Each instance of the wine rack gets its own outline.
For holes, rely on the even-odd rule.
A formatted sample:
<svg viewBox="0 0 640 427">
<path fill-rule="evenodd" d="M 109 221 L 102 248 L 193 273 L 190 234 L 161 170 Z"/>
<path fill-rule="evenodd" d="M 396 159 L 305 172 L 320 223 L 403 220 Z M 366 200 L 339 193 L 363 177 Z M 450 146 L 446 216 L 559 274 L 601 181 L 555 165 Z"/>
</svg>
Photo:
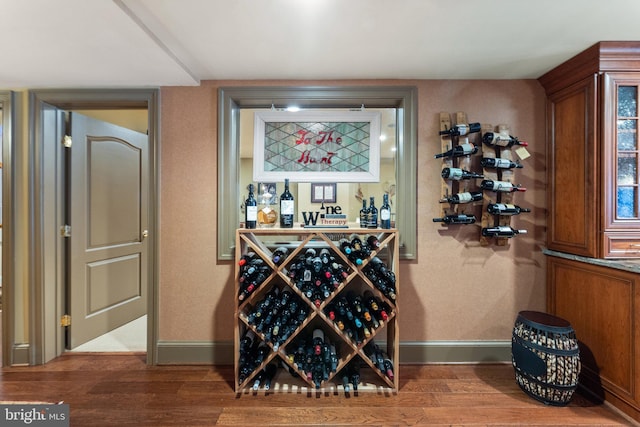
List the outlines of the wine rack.
<svg viewBox="0 0 640 427">
<path fill-rule="evenodd" d="M 493 203 L 514 204 L 514 200 L 516 192 L 484 192 L 483 197 L 483 207 L 481 221 L 481 227 L 485 228 L 489 227 L 500 226 L 511 227 L 512 216 L 508 215 L 499 215 L 496 217 L 488 212 L 489 205 Z M 483 170 L 484 179 L 503 182 L 510 184 L 516 185 L 515 178 L 514 169 L 510 168 L 506 169 L 484 167 Z M 483 147 L 482 157 L 486 159 L 493 158 L 500 158 L 507 161 L 515 161 L 513 154 L 513 147 Z M 503 124 L 497 127 L 497 133 L 501 135 L 505 138 L 510 138 L 510 130 L 507 125 Z M 499 237 L 495 238 L 496 246 L 505 246 L 509 244 L 510 238 Z M 516 150 L 520 159 L 525 159 L 529 157 L 527 150 L 523 147 L 518 147 Z M 483 246 L 488 246 L 493 238 L 480 235 L 480 244 Z M 494 132 L 493 126 L 489 124 L 482 124 L 482 131 L 483 135 L 488 132 Z"/>
<path fill-rule="evenodd" d="M 262 381 L 265 371 L 271 376 L 269 392 L 357 392 L 378 391 L 398 392 L 398 356 L 399 336 L 397 323 L 399 282 L 398 274 L 399 248 L 397 229 L 331 228 L 314 229 L 296 228 L 237 229 L 236 234 L 236 262 L 250 256 L 259 257 L 264 279 L 249 293 L 245 292 L 246 284 L 241 282 L 242 268 L 237 262 L 235 267 L 234 378 L 236 393 L 262 392 L 265 388 Z M 293 279 L 296 263 L 309 250 L 329 252 L 335 261 L 345 267 L 345 273 L 326 298 L 319 300 L 308 297 Z M 366 294 L 374 296 L 387 311 L 385 320 L 369 330 L 368 336 L 360 335 L 357 341 L 329 317 L 328 309 L 347 297 Z M 255 321 L 256 313 L 273 294 L 287 295 L 288 307 L 295 307 L 296 313 L 302 313 L 294 329 L 284 337 L 273 338 L 273 329 L 267 332 Z M 311 341 L 312 335 L 318 329 L 323 331 L 325 342 L 332 344 L 333 367 L 322 380 L 313 379 L 295 360 L 301 342 Z M 355 263 L 340 247 L 341 238 L 349 240 L 353 234 L 363 239 L 367 236 L 375 236 L 380 244 L 365 258 Z M 391 297 L 369 279 L 374 262 L 382 261 L 395 278 L 395 293 Z M 248 368 L 243 350 L 250 335 L 253 339 L 252 347 L 260 347 L 259 357 Z M 343 388 L 343 376 L 358 366 L 359 378 L 356 387 Z M 383 353 L 394 369 L 391 374 L 378 363 Z M 288 249 L 284 259 L 274 263 L 273 255 L 283 247 Z M 378 350 L 376 358 L 372 352 L 374 348 Z"/>
<path fill-rule="evenodd" d="M 433 222 L 441 222 L 444 226 L 480 223 L 480 245 L 487 246 L 493 241 L 499 246 L 507 245 L 510 237 L 527 231 L 511 228 L 511 217 L 522 212 L 529 212 L 531 210 L 514 205 L 514 192 L 527 190 L 514 182 L 514 168 L 521 168 L 522 164 L 514 162 L 513 150 L 522 161 L 530 156 L 525 148 L 526 144 L 511 136 L 507 125 L 500 125 L 496 131 L 492 125 L 468 122 L 465 112 L 456 112 L 454 125 L 448 112 L 441 112 L 439 117 L 441 152 L 434 157 L 442 159 L 441 203 L 449 203 L 441 205 L 440 218 L 433 218 Z M 476 174 L 474 164 L 481 157 L 482 174 Z M 475 211 L 478 205 L 482 205 L 481 221 L 476 221 Z"/>
</svg>

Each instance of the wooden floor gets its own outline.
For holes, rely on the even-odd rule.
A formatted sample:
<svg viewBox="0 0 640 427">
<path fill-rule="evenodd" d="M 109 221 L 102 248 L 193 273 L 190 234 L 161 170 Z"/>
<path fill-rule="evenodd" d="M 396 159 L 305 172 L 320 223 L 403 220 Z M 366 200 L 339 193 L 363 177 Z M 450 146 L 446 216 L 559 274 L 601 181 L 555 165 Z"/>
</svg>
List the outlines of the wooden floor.
<svg viewBox="0 0 640 427">
<path fill-rule="evenodd" d="M 236 395 L 233 390 L 233 368 L 229 366 L 146 366 L 144 354 L 88 354 L 65 355 L 43 366 L 2 368 L 0 372 L 0 401 L 63 401 L 71 406 L 71 426 L 196 426 L 217 425 L 256 426 L 279 425 L 385 426 L 402 425 L 494 425 L 595 426 L 634 425 L 605 405 L 591 402 L 577 392 L 569 405 L 564 407 L 546 406 L 525 395 L 515 383 L 512 365 L 400 365 L 400 391 L 396 394 L 371 392 L 346 395 L 340 392 L 285 393 L 253 392 Z"/>
</svg>

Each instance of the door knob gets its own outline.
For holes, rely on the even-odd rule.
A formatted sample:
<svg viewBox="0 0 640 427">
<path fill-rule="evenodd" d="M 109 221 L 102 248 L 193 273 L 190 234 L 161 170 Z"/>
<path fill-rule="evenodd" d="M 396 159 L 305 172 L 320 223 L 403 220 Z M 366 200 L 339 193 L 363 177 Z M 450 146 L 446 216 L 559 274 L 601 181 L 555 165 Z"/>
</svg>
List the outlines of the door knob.
<svg viewBox="0 0 640 427">
<path fill-rule="evenodd" d="M 142 235 L 142 237 L 143 239 L 148 237 L 149 234 L 148 230 L 143 230 Z"/>
</svg>

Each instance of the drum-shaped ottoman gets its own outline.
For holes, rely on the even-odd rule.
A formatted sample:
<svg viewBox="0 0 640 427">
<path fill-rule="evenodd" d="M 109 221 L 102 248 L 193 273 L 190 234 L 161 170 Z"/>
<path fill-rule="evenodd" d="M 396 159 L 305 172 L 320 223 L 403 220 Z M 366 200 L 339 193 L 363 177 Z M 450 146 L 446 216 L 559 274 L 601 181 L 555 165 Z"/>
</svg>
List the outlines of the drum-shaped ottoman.
<svg viewBox="0 0 640 427">
<path fill-rule="evenodd" d="M 516 380 L 521 389 L 530 396 L 546 404 L 561 406 L 566 405 L 571 399 L 578 385 L 578 379 L 581 368 L 578 343 L 575 332 L 567 320 L 545 313 L 534 311 L 521 311 L 518 315 L 514 326 L 512 338 L 512 361 L 515 371 Z"/>
</svg>

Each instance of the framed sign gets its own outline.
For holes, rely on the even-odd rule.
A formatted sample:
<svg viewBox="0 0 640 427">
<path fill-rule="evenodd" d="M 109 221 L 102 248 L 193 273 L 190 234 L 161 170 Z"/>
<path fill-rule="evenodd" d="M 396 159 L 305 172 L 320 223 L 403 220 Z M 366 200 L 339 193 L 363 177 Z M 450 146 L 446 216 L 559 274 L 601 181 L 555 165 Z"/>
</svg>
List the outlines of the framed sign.
<svg viewBox="0 0 640 427">
<path fill-rule="evenodd" d="M 253 181 L 282 181 L 286 178 L 294 182 L 378 182 L 380 170 L 380 112 L 356 111 L 304 111 L 298 112 L 273 111 L 255 113 L 253 171 Z"/>
<path fill-rule="evenodd" d="M 337 198 L 336 195 L 337 183 L 311 183 L 311 203 L 319 203 L 323 202 L 330 203 L 336 203 Z"/>
</svg>

